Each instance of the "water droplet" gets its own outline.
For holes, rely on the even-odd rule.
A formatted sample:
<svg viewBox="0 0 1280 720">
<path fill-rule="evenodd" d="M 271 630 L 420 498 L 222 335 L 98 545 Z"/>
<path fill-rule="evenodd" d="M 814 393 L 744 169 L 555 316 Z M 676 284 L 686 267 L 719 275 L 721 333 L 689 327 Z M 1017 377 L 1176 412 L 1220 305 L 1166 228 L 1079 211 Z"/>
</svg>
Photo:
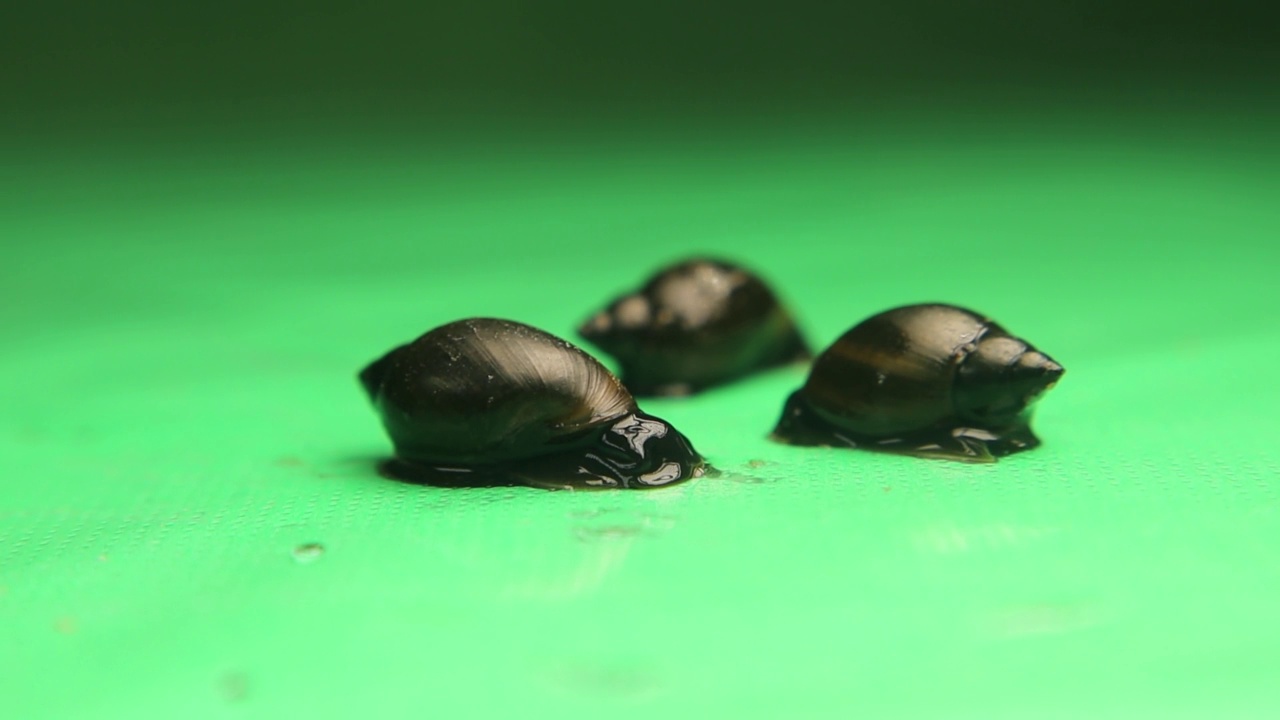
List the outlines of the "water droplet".
<svg viewBox="0 0 1280 720">
<path fill-rule="evenodd" d="M 293 550 L 292 554 L 295 561 L 301 564 L 308 564 L 316 561 L 322 556 L 325 551 L 324 546 L 318 543 L 307 543 L 296 546 Z"/>
</svg>

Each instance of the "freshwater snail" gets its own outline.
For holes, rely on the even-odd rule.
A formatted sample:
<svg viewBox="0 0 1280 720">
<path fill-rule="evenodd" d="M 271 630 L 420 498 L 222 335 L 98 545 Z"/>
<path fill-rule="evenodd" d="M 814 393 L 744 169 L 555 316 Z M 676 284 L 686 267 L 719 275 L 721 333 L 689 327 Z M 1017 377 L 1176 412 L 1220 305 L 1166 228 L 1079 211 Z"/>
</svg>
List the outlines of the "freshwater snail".
<svg viewBox="0 0 1280 720">
<path fill-rule="evenodd" d="M 619 297 L 580 326 L 579 335 L 617 359 L 622 381 L 634 395 L 688 395 L 769 368 L 810 358 L 811 352 L 792 319 L 767 285 L 753 273 L 727 262 L 708 259 L 692 259 L 668 267 L 651 276 L 639 290 Z"/>
<path fill-rule="evenodd" d="M 477 317 L 443 325 L 391 351 L 365 368 L 358 376 L 394 445 L 395 459 L 383 465 L 385 471 L 403 479 L 442 485 L 499 485 L 522 484 L 547 488 L 642 488 L 668 485 L 703 475 L 709 468 L 685 437 L 665 421 L 641 412 L 620 381 L 596 360 L 564 340 L 521 323 Z"/>
<path fill-rule="evenodd" d="M 899 307 L 874 316 L 853 327 L 816 358 L 805 385 L 790 396 L 772 437 L 791 444 L 853 447 L 973 462 L 992 462 L 996 458 L 1040 445 L 1029 425 L 1029 406 L 1056 383 L 1065 370 L 1057 362 L 983 315 L 944 303 Z"/>
</svg>

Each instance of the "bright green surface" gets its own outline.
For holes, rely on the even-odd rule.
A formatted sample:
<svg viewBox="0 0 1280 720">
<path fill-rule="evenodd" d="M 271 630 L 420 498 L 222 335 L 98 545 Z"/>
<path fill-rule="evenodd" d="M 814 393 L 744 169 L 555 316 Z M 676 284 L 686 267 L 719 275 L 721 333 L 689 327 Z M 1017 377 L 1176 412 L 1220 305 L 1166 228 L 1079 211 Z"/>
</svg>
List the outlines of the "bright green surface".
<svg viewBox="0 0 1280 720">
<path fill-rule="evenodd" d="M 359 135 L 137 144 L 14 155 L 0 175 L 4 244 L 0 369 L 0 696 L 6 717 L 308 717 L 415 716 L 704 717 L 1215 718 L 1280 716 L 1280 495 L 1277 491 L 1280 321 L 1276 320 L 1280 181 L 1276 137 L 1258 133 L 1265 122 L 1061 119 L 960 127 L 888 125 L 760 129 L 712 141 L 701 135 L 420 139 Z M 645 404 L 680 427 L 728 476 L 654 492 L 551 493 L 526 489 L 453 491 L 393 484 L 370 470 L 387 445 L 353 378 L 363 361 L 433 325 L 465 315 L 511 316 L 563 335 L 598 304 L 660 264 L 693 251 L 716 251 L 760 268 L 788 299 L 818 345 L 865 316 L 898 303 L 941 299 L 986 311 L 1063 362 L 1069 373 L 1039 408 L 1043 449 L 986 467 L 779 446 L 763 439 L 802 371 L 782 371 L 694 399 Z M 293 554 L 305 542 L 325 546 L 319 557 Z"/>
</svg>

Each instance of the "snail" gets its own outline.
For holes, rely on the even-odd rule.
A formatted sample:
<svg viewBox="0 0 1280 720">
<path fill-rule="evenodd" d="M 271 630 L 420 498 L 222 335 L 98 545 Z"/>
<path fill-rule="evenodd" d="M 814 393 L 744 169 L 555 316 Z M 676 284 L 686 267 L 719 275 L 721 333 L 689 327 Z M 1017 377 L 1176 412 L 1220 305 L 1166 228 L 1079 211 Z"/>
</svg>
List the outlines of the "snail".
<svg viewBox="0 0 1280 720">
<path fill-rule="evenodd" d="M 638 291 L 619 297 L 580 326 L 578 334 L 618 360 L 622 381 L 632 393 L 642 396 L 687 395 L 770 368 L 811 358 L 811 352 L 791 317 L 768 286 L 754 274 L 729 262 L 707 259 L 692 259 L 663 269 L 648 279 Z"/>
<path fill-rule="evenodd" d="M 1060 379 L 1065 369 L 1029 343 L 1013 336 L 991 319 L 969 310 L 944 304 L 924 304 L 897 308 L 875 315 L 852 328 L 816 358 L 805 385 L 790 396 L 772 437 L 795 445 L 823 445 L 860 448 L 972 462 L 993 462 L 996 458 L 1040 445 L 1029 424 L 1029 406 Z"/>
<path fill-rule="evenodd" d="M 546 488 L 645 488 L 669 485 L 703 475 L 710 468 L 687 439 L 667 422 L 642 412 L 619 380 L 594 358 L 562 339 L 522 323 L 475 317 L 443 325 L 391 351 L 365 368 L 358 376 L 394 445 L 395 459 L 383 464 L 383 471 L 402 479 L 438 485 L 527 485 Z"/>
</svg>

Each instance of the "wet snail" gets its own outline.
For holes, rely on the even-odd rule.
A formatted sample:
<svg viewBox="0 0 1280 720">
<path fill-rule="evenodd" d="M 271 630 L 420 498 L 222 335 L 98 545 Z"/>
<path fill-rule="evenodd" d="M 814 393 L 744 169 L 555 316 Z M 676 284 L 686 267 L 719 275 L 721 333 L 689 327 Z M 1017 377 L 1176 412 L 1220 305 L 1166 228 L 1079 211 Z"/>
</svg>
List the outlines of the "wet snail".
<svg viewBox="0 0 1280 720">
<path fill-rule="evenodd" d="M 772 437 L 791 444 L 851 447 L 973 462 L 991 462 L 998 457 L 1033 448 L 1041 443 L 1030 429 L 1029 406 L 1061 378 L 1063 367 L 1027 342 L 1011 335 L 994 321 L 969 310 L 944 304 L 924 304 L 897 308 L 875 315 L 852 328 L 816 358 L 805 385 L 790 396 Z"/>
<path fill-rule="evenodd" d="M 618 360 L 622 381 L 632 393 L 643 396 L 686 395 L 741 378 L 752 373 L 812 357 L 810 349 L 798 331 L 790 314 L 782 307 L 772 290 L 757 276 L 743 268 L 724 261 L 694 258 L 668 267 L 649 278 L 639 290 L 619 297 L 580 326 L 578 334 Z"/>
<path fill-rule="evenodd" d="M 384 464 L 384 471 L 403 479 L 439 485 L 499 485 L 522 484 L 546 488 L 646 488 L 674 484 L 706 473 L 709 467 L 684 436 L 665 421 L 642 412 L 620 381 L 596 360 L 564 340 L 524 324 L 498 319 L 476 318 L 446 324 L 394 349 L 365 368 L 358 376 L 394 445 L 395 459 Z"/>
</svg>

